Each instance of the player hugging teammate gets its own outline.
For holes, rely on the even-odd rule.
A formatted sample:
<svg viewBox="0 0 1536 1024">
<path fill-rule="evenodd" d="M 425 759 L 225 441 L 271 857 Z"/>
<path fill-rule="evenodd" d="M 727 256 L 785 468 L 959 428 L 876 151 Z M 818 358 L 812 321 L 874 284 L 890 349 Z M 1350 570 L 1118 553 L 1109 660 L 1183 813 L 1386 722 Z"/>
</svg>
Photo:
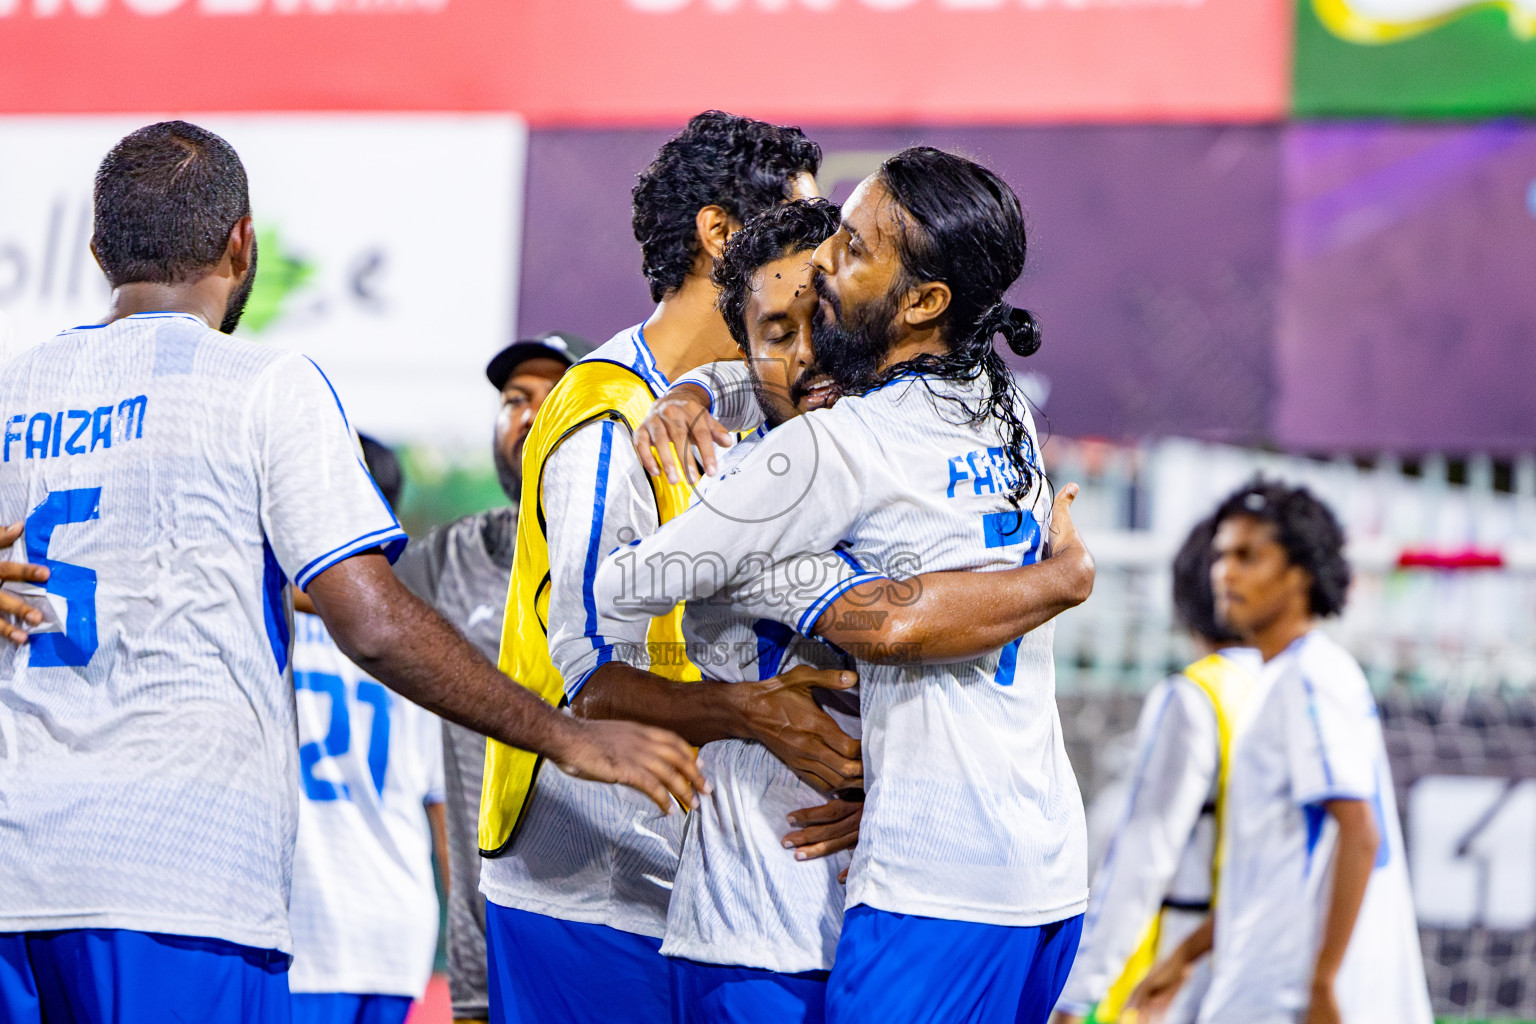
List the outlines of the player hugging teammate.
<svg viewBox="0 0 1536 1024">
<path fill-rule="evenodd" d="M 113 149 L 97 178 L 95 250 L 115 290 L 111 316 L 22 355 L 0 379 L 0 414 L 20 426 L 0 470 L 0 513 L 25 520 L 25 562 L 0 563 L 13 647 L 0 655 L 0 863 L 0 1006 L 7 1021 L 289 1021 L 287 900 L 296 791 L 386 797 L 381 764 L 360 758 L 348 783 L 316 774 L 316 759 L 346 746 L 334 728 L 295 758 L 290 591 L 303 590 L 333 645 L 378 683 L 337 671 L 334 700 L 376 684 L 489 737 L 478 833 L 482 864 L 490 1019 L 502 1023 L 1043 1024 L 1062 995 L 1089 905 L 1083 812 L 1054 700 L 1053 617 L 1089 597 L 1094 566 L 1071 522 L 1072 484 L 1052 495 L 1032 416 L 995 339 L 1023 358 L 1041 344 L 1035 317 L 1004 300 L 1026 263 L 1025 225 L 1014 190 L 978 162 L 923 146 L 895 153 L 838 209 L 814 196 L 821 151 L 799 131 L 711 110 L 665 144 L 634 187 L 633 225 L 656 311 L 556 374 L 522 444 L 519 513 L 495 518 L 515 534 L 498 670 L 392 574 L 403 533 L 359 461 L 356 438 L 314 363 L 232 339 L 257 257 L 243 170 L 224 140 L 179 121 L 140 130 Z M 1167 801 L 1132 802 L 1123 830 L 1163 868 L 1187 861 L 1215 918 L 1145 935 L 1178 880 L 1107 868 L 1094 919 L 1108 924 L 1063 1013 L 1130 1006 L 1159 1013 L 1214 945 L 1209 987 L 1184 988 L 1203 1021 L 1427 1021 L 1390 782 L 1363 678 L 1312 622 L 1341 608 L 1348 575 L 1336 522 L 1309 494 L 1263 485 L 1235 494 L 1180 557 L 1185 621 L 1220 650 L 1153 695 L 1184 713 L 1181 733 L 1149 720 L 1142 744 L 1179 775 Z M 59 446 L 55 415 L 99 416 L 116 443 Z M 1216 888 L 1214 844 L 1197 833 L 1208 802 L 1229 837 Z M 384 1020 L 356 1001 L 324 1000 L 326 1024 Z M 372 801 L 360 801 L 353 835 L 365 836 Z M 410 800 L 437 789 L 425 764 Z M 1371 968 L 1362 941 L 1392 954 Z"/>
</svg>

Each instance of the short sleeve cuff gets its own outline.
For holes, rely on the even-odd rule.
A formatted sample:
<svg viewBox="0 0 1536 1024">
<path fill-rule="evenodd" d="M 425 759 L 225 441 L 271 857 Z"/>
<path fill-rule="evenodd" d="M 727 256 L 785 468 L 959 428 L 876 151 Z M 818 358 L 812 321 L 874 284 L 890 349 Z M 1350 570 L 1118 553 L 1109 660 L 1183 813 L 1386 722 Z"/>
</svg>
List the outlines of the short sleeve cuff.
<svg viewBox="0 0 1536 1024">
<path fill-rule="evenodd" d="M 573 683 L 567 685 L 565 689 L 567 701 L 574 701 L 594 672 L 602 666 L 616 660 L 614 644 L 602 644 L 595 650 L 596 658 L 576 678 Z"/>
<path fill-rule="evenodd" d="M 849 590 L 865 583 L 889 579 L 885 574 L 863 571 L 841 580 L 817 596 L 814 600 L 801 614 L 796 625 L 796 631 L 802 635 L 809 637 L 822 614 L 840 597 Z"/>
<path fill-rule="evenodd" d="M 709 401 L 708 410 L 711 415 L 715 415 L 717 406 L 717 392 L 713 383 L 701 370 L 695 370 L 678 378 L 673 384 L 673 388 L 688 384 L 698 387 L 706 393 Z"/>
<path fill-rule="evenodd" d="M 314 578 L 327 569 L 341 561 L 371 549 L 380 548 L 392 565 L 406 548 L 408 537 L 398 524 L 368 533 L 319 556 L 304 566 L 296 576 L 295 583 L 298 588 L 305 591 Z"/>
</svg>

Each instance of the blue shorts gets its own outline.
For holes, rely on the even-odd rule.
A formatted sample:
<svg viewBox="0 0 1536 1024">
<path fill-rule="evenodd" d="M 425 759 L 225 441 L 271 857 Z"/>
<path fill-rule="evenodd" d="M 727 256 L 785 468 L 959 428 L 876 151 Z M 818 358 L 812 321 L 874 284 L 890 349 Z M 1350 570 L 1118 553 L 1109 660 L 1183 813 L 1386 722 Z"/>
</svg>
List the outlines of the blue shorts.
<svg viewBox="0 0 1536 1024">
<path fill-rule="evenodd" d="M 886 912 L 859 904 L 847 911 L 827 994 L 827 1022 L 837 1024 L 1045 1024 L 1065 984 L 1081 935 L 1082 915 L 1038 927 L 1012 927 L 954 921 Z"/>
<path fill-rule="evenodd" d="M 823 971 L 785 974 L 754 968 L 708 964 L 678 958 L 671 960 L 674 1024 L 824 1024 L 827 973 Z"/>
<path fill-rule="evenodd" d="M 217 1024 L 289 1024 L 288 955 L 272 950 L 262 950 L 213 939 L 109 929 L 89 929 L 46 932 L 0 933 L 0 1020 L 13 1024 L 67 1021 L 76 1024 L 164 1024 L 168 1021 L 193 1021 Z"/>
<path fill-rule="evenodd" d="M 411 997 L 390 995 L 334 993 L 293 993 L 292 998 L 292 1024 L 404 1024 L 414 1001 Z"/>
<path fill-rule="evenodd" d="M 660 954 L 660 940 L 601 925 L 571 922 L 502 906 L 486 901 L 487 959 L 491 1024 L 671 1024 L 670 971 L 668 960 Z"/>
</svg>

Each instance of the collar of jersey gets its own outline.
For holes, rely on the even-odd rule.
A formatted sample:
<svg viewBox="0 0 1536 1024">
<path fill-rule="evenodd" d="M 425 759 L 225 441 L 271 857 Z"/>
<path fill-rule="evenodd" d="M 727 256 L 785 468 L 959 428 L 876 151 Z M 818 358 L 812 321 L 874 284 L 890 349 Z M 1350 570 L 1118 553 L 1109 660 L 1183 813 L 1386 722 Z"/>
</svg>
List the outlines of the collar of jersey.
<svg viewBox="0 0 1536 1024">
<path fill-rule="evenodd" d="M 642 323 L 635 328 L 633 339 L 637 355 L 636 361 L 632 368 L 644 379 L 658 397 L 670 388 L 671 384 L 665 375 L 660 372 L 653 354 L 645 339 Z"/>
<path fill-rule="evenodd" d="M 182 311 L 146 311 L 119 318 L 119 320 L 138 319 L 173 318 L 181 318 L 190 319 L 202 325 L 202 319 L 193 314 Z M 65 333 L 87 330 L 101 329 L 111 324 L 102 324 L 82 325 L 68 329 Z"/>
</svg>

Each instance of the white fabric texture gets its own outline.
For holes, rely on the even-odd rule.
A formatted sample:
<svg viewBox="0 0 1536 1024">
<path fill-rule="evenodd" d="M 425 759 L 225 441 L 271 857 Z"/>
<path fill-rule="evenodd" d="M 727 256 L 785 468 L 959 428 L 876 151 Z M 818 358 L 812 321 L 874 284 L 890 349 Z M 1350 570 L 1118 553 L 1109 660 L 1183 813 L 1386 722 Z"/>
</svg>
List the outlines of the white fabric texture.
<svg viewBox="0 0 1536 1024">
<path fill-rule="evenodd" d="M 627 932 L 660 938 L 665 932 L 668 901 L 681 842 L 682 812 L 663 815 L 646 796 L 625 787 L 578 780 L 547 765 L 539 774 L 518 837 L 507 854 L 482 861 L 480 889 L 495 904 L 565 920 L 606 925 Z M 598 665 L 617 659 L 646 670 L 650 664 L 646 641 L 648 620 L 622 621 L 596 612 L 591 602 L 592 574 L 602 554 L 656 530 L 658 516 L 652 491 L 624 426 L 609 419 L 584 425 L 559 444 L 546 461 L 541 496 L 547 524 L 551 583 L 548 632 L 550 654 L 572 697 Z M 637 326 L 619 334 L 585 358 L 621 363 L 641 374 L 656 395 L 667 388 Z"/>
<path fill-rule="evenodd" d="M 859 663 L 867 802 L 849 877 L 847 901 L 889 911 L 991 924 L 1032 926 L 1081 914 L 1087 902 L 1086 842 L 1082 801 L 1064 748 L 1054 697 L 1053 626 L 1049 624 L 982 658 L 946 665 Z M 972 425 L 948 396 L 980 401 L 983 386 L 912 376 L 790 421 L 768 434 L 688 511 L 634 547 L 640 565 L 659 552 L 689 550 L 712 553 L 727 568 L 722 579 L 696 572 L 681 596 L 694 601 L 761 574 L 763 565 L 842 547 L 866 570 L 900 578 L 931 570 L 1012 568 L 1038 559 L 1048 530 L 1049 498 L 1038 482 L 1019 513 L 1005 500 L 1011 472 L 994 422 Z M 802 634 L 850 583 L 843 581 L 787 619 Z M 1029 456 L 1038 471 L 1040 461 L 1031 426 Z"/>
<path fill-rule="evenodd" d="M 1082 1016 L 1105 995 L 1142 939 L 1143 931 L 1166 899 L 1209 902 L 1215 836 L 1213 818 L 1201 811 L 1214 797 L 1219 765 L 1219 737 L 1215 710 L 1205 692 L 1182 675 L 1176 675 L 1149 691 L 1138 722 L 1136 754 L 1127 805 L 1094 878 L 1081 944 L 1058 1006 Z M 1159 954 L 1165 952 L 1183 936 L 1161 935 Z"/>
<path fill-rule="evenodd" d="M 687 818 L 662 953 L 692 960 L 791 973 L 830 969 L 840 933 L 845 896 L 838 876 L 850 861 L 848 852 L 803 863 L 782 846 L 789 812 L 819 805 L 826 800 L 757 742 L 731 739 L 704 745 L 699 763 L 714 789 Z M 726 682 L 759 681 L 801 665 L 833 669 L 853 664 L 828 646 L 799 636 L 769 614 L 770 590 L 751 581 L 686 605 L 682 625 L 691 658 L 707 678 Z M 646 618 L 621 592 L 609 595 L 602 587 L 628 587 L 652 600 L 669 582 L 679 587 L 688 571 L 710 572 L 709 563 L 690 550 L 669 551 L 626 576 L 617 562 L 628 547 L 605 562 L 595 585 L 598 605 L 625 617 Z M 819 585 L 785 592 L 786 603 L 799 593 L 813 598 L 830 585 L 861 574 L 846 561 L 833 557 L 813 564 Z M 848 734 L 858 738 L 857 693 L 842 692 L 825 692 L 823 703 Z M 764 437 L 761 428 L 722 456 L 721 473 L 729 473 Z M 695 500 L 706 501 L 719 476 L 702 481 Z M 804 607 L 779 606 L 786 617 L 799 617 Z"/>
<path fill-rule="evenodd" d="M 1265 664 L 1259 690 L 1234 747 L 1229 782 L 1211 986 L 1201 1010 L 1201 1022 L 1291 1023 L 1305 1013 L 1323 922 L 1331 894 L 1337 826 L 1321 805 L 1332 799 L 1367 800 L 1374 809 L 1381 847 L 1335 988 L 1343 1019 L 1351 1024 L 1429 1024 L 1432 1020 L 1391 776 L 1375 704 L 1361 670 L 1348 653 L 1323 633 L 1314 630 Z"/>
<path fill-rule="evenodd" d="M 287 670 L 291 615 L 284 583 L 309 580 L 339 559 L 377 546 L 395 555 L 406 539 L 371 479 L 333 391 L 314 363 L 299 355 L 232 339 L 186 314 L 140 314 L 104 326 L 71 330 L 15 359 L 0 377 L 0 417 L 7 426 L 0 466 L 0 513 L 8 523 L 26 517 L 25 554 L 54 560 L 45 603 L 56 617 L 26 647 L 0 647 L 0 832 L 0 931 L 113 928 L 210 937 L 261 948 L 289 949 L 288 902 L 298 797 L 294 697 Z"/>
<path fill-rule="evenodd" d="M 293 667 L 299 730 L 301 799 L 290 914 L 294 959 L 288 976 L 291 991 L 305 993 L 385 994 L 418 998 L 424 994 L 436 950 L 439 910 L 432 861 L 432 837 L 424 805 L 443 803 L 442 720 L 368 677 L 342 654 L 317 615 L 296 616 Z"/>
</svg>

